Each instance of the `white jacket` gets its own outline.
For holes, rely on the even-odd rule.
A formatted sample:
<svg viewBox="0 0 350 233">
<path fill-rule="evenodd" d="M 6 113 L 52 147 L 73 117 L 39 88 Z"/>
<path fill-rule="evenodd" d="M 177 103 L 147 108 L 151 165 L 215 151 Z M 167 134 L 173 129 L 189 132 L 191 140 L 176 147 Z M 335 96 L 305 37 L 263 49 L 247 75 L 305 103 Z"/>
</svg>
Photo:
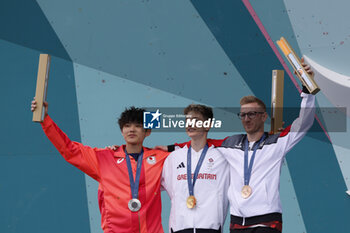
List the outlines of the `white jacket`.
<svg viewBox="0 0 350 233">
<path fill-rule="evenodd" d="M 226 138 L 221 145 L 220 149 L 226 154 L 230 154 L 226 158 L 230 165 L 230 178 L 231 180 L 228 194 L 230 205 L 230 214 L 241 217 L 249 217 L 277 212 L 282 214 L 282 210 L 279 193 L 280 173 L 283 160 L 287 152 L 303 138 L 313 123 L 315 112 L 315 96 L 303 93 L 300 95 L 303 96 L 299 117 L 279 135 L 268 135 L 263 144 L 260 145 L 256 153 L 249 184 L 252 189 L 252 195 L 246 199 L 242 198 L 241 191 L 244 184 L 244 141 L 247 135 L 236 135 Z M 248 161 L 250 162 L 252 151 L 248 152 Z"/>
<path fill-rule="evenodd" d="M 161 185 L 167 192 L 171 200 L 171 209 L 169 223 L 169 233 L 171 228 L 175 231 L 191 228 L 218 229 L 223 226 L 226 217 L 228 205 L 227 192 L 229 185 L 229 171 L 227 162 L 220 150 L 209 144 L 209 148 L 199 172 L 194 188 L 194 195 L 197 201 L 196 207 L 192 209 L 188 209 L 186 205 L 186 201 L 189 195 L 187 179 L 187 152 L 190 141 L 187 145 L 172 152 L 164 162 Z M 192 161 L 191 166 L 193 175 L 202 151 L 197 152 L 191 148 Z"/>
</svg>

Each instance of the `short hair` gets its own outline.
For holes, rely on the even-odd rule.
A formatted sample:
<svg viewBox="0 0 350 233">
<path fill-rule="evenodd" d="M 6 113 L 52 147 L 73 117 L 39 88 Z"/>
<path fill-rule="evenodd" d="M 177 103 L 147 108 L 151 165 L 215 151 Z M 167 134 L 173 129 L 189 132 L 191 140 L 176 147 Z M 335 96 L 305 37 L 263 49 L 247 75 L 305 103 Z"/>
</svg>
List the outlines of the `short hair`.
<svg viewBox="0 0 350 233">
<path fill-rule="evenodd" d="M 212 108 L 204 105 L 196 104 L 189 104 L 184 110 L 184 114 L 187 115 L 188 113 L 192 111 L 201 114 L 205 120 L 212 118 L 213 118 L 213 113 Z"/>
<path fill-rule="evenodd" d="M 126 108 L 121 114 L 119 120 L 118 118 L 118 123 L 121 131 L 125 124 L 131 123 L 142 124 L 143 124 L 143 115 L 145 111 L 145 109 L 141 108 L 137 108 L 133 106 L 129 107 L 131 108 Z"/>
<path fill-rule="evenodd" d="M 256 103 L 261 107 L 262 107 L 265 112 L 266 110 L 266 106 L 264 102 L 258 98 L 254 96 L 245 96 L 241 98 L 240 103 L 241 106 L 247 104 L 252 103 Z"/>
</svg>

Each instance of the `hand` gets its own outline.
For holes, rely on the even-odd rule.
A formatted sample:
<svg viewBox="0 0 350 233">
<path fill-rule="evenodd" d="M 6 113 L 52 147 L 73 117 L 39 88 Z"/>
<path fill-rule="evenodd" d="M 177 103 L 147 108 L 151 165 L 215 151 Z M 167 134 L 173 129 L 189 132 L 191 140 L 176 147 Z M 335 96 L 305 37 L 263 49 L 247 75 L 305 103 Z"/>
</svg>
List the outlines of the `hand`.
<svg viewBox="0 0 350 233">
<path fill-rule="evenodd" d="M 304 57 L 302 57 L 301 60 L 301 64 L 305 70 L 311 77 L 312 78 L 314 77 L 314 73 L 309 65 L 305 64 L 304 59 Z M 295 76 L 297 74 L 295 70 L 294 72 Z M 303 71 L 298 71 L 301 72 Z"/>
<path fill-rule="evenodd" d="M 113 146 L 109 146 L 105 147 L 105 149 L 109 149 L 115 151 L 120 147 L 117 145 L 111 145 Z"/>
<path fill-rule="evenodd" d="M 282 124 L 282 127 L 278 128 L 278 132 L 281 132 L 285 130 L 284 126 L 285 122 L 283 120 Z"/>
<path fill-rule="evenodd" d="M 267 133 L 270 135 L 274 135 L 274 134 L 283 132 L 285 130 L 284 126 L 285 122 L 283 120 L 282 125 L 282 127 L 278 128 L 279 129 L 275 132 L 271 130 L 271 131 Z"/>
<path fill-rule="evenodd" d="M 159 145 L 157 146 L 156 146 L 152 149 L 159 150 L 168 151 L 168 147 L 166 146 Z"/>
<path fill-rule="evenodd" d="M 37 106 L 37 103 L 34 96 L 32 103 L 31 101 L 31 111 L 34 112 Z M 45 108 L 45 116 L 49 115 L 48 114 L 48 102 L 44 101 L 43 105 Z"/>
</svg>

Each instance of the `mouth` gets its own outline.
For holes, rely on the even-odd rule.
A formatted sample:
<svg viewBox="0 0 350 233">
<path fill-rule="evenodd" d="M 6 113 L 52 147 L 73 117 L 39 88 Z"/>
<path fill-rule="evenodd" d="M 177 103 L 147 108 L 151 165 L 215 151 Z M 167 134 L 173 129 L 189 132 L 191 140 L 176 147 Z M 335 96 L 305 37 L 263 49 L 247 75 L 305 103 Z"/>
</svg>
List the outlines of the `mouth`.
<svg viewBox="0 0 350 233">
<path fill-rule="evenodd" d="M 248 128 L 252 127 L 252 124 L 247 123 L 243 125 L 246 126 L 244 127 Z"/>
</svg>

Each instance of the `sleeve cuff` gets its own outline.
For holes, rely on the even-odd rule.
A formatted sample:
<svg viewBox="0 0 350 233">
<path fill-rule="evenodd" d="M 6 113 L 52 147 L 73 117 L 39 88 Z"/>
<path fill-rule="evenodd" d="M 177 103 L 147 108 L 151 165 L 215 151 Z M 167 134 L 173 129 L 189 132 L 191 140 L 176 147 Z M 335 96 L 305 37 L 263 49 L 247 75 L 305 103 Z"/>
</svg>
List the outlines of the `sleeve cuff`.
<svg viewBox="0 0 350 233">
<path fill-rule="evenodd" d="M 168 147 L 168 152 L 171 152 L 175 150 L 175 145 L 170 145 L 166 146 Z"/>
<path fill-rule="evenodd" d="M 311 94 L 307 88 L 305 88 L 307 87 L 303 85 L 302 92 L 307 94 Z"/>
</svg>

